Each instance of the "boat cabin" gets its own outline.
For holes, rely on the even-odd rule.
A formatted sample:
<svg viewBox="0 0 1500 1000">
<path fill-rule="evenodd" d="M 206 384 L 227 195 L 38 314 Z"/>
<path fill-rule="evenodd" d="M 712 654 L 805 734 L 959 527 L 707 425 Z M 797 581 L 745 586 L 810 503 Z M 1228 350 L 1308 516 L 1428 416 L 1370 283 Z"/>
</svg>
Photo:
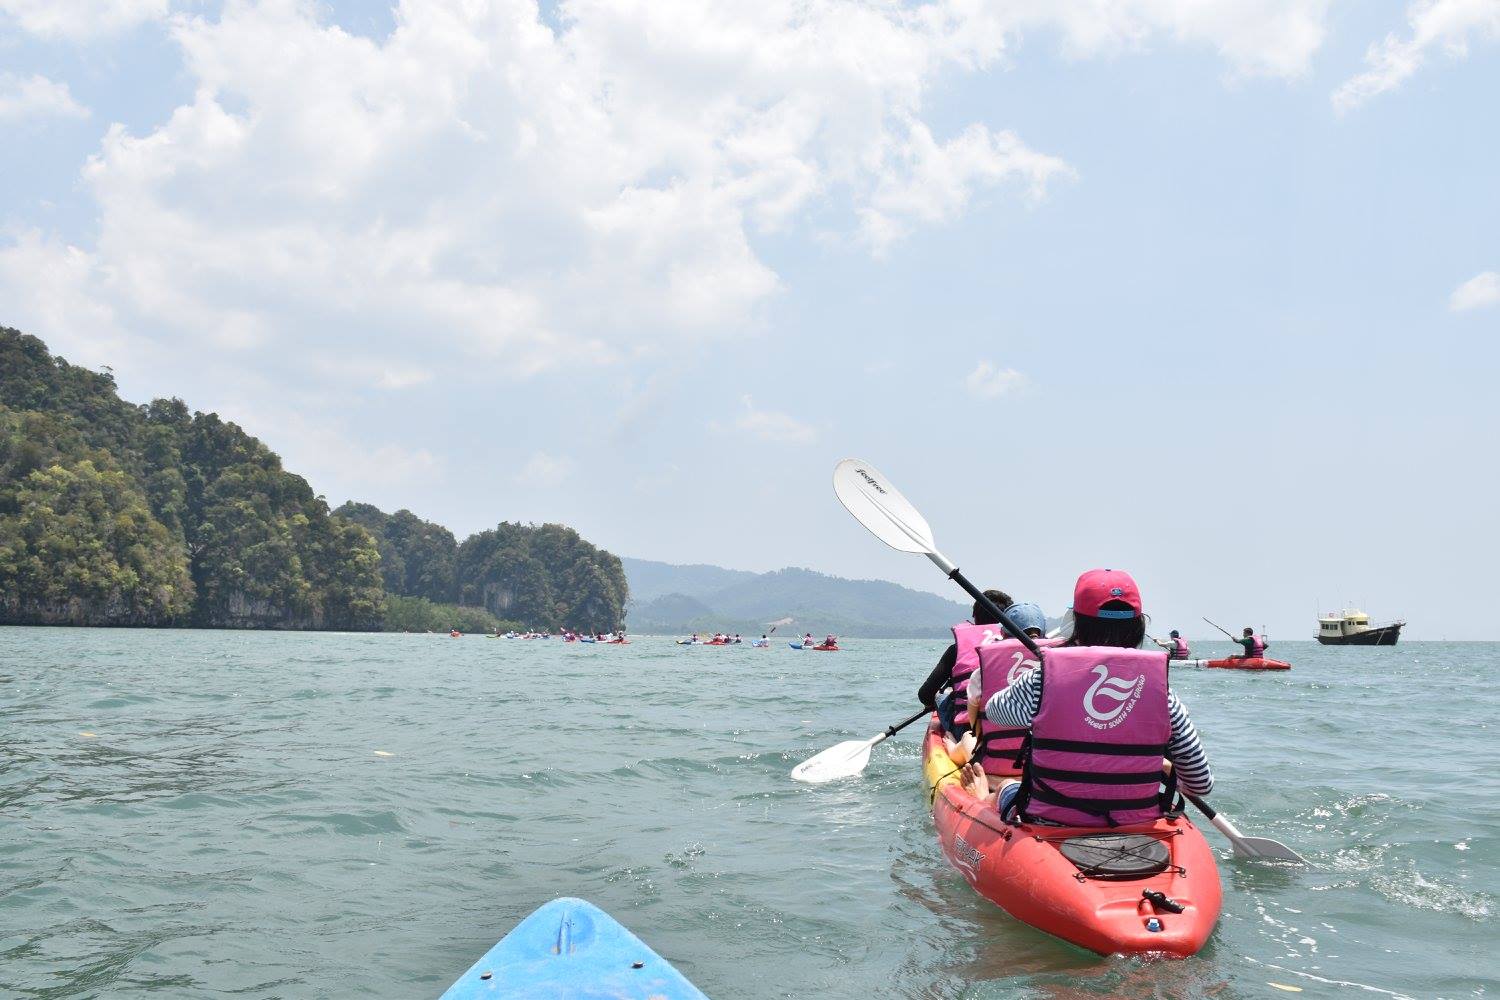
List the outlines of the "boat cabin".
<svg viewBox="0 0 1500 1000">
<path fill-rule="evenodd" d="M 1332 612 L 1319 617 L 1319 637 L 1338 638 L 1370 630 L 1370 620 L 1368 615 L 1358 610 L 1343 610 L 1336 613 Z"/>
</svg>

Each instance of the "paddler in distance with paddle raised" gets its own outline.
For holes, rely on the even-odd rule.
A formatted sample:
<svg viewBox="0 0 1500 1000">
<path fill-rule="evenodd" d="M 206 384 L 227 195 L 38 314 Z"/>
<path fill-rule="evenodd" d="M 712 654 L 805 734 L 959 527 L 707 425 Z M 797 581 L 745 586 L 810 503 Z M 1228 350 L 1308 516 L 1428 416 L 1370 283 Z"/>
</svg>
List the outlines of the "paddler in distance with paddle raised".
<svg viewBox="0 0 1500 1000">
<path fill-rule="evenodd" d="M 1185 707 L 1169 689 L 1166 654 L 1139 650 L 1146 633 L 1139 587 L 1127 572 L 1099 568 L 1082 574 L 1075 585 L 1073 634 L 1063 645 L 1042 650 L 1042 661 L 989 700 L 982 711 L 995 726 L 1028 729 L 1019 780 L 1005 778 L 997 802 L 1002 817 L 1103 828 L 1149 821 L 1172 809 L 1175 787 L 1202 797 L 1212 790 L 1213 780 L 1206 754 Z M 985 770 L 972 764 L 964 768 L 963 783 L 977 798 L 991 795 Z"/>
<path fill-rule="evenodd" d="M 1269 648 L 1269 644 L 1265 637 L 1255 635 L 1253 627 L 1244 627 L 1241 638 L 1232 640 L 1243 646 L 1243 652 L 1231 658 L 1248 659 L 1255 659 L 1264 658 L 1265 652 Z"/>
</svg>

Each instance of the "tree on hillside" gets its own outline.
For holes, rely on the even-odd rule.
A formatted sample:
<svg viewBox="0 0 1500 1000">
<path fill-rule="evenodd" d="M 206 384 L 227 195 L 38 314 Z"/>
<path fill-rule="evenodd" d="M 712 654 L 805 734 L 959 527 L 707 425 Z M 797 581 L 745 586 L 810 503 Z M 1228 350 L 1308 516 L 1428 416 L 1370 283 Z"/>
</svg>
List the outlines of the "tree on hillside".
<svg viewBox="0 0 1500 1000">
<path fill-rule="evenodd" d="M 120 470 L 99 469 L 86 459 L 70 467 L 57 465 L 29 472 L 12 497 L 14 516 L 0 518 L 0 612 L 9 620 L 89 623 L 96 617 L 129 624 L 169 624 L 187 615 L 195 592 L 180 547 L 165 528 L 152 517 L 145 498 Z"/>
<path fill-rule="evenodd" d="M 359 525 L 372 535 L 380 551 L 382 576 L 386 591 L 403 596 L 420 597 L 435 603 L 450 603 L 457 599 L 457 543 L 452 533 L 442 526 L 422 519 L 405 508 L 389 515 L 370 504 L 350 501 L 333 511 L 334 516 Z"/>
</svg>

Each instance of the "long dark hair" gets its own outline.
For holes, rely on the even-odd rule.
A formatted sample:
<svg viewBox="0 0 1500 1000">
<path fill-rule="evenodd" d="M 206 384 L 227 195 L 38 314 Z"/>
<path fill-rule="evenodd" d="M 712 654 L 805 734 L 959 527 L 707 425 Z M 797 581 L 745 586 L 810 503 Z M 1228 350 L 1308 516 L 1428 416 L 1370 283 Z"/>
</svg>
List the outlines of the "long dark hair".
<svg viewBox="0 0 1500 1000">
<path fill-rule="evenodd" d="M 1105 646 L 1127 648 L 1138 648 L 1144 639 L 1146 625 L 1144 617 L 1138 614 L 1131 618 L 1107 618 L 1076 614 L 1072 636 L 1066 644 L 1070 646 Z M 1131 610 L 1129 605 L 1121 601 L 1111 601 L 1104 604 L 1100 610 Z"/>
<path fill-rule="evenodd" d="M 976 601 L 973 606 L 972 620 L 977 625 L 998 624 L 998 620 L 992 615 L 982 603 Z M 1009 609 L 1014 603 L 1011 597 L 1004 592 L 994 589 L 988 589 L 983 592 L 1000 610 L 1004 611 Z"/>
</svg>

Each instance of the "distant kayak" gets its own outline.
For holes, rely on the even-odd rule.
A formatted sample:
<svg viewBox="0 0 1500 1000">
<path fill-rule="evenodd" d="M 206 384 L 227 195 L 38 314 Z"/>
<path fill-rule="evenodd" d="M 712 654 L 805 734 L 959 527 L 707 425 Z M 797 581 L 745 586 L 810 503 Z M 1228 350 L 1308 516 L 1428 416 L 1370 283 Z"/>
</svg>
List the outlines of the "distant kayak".
<svg viewBox="0 0 1500 1000">
<path fill-rule="evenodd" d="M 441 996 L 440 1000 L 475 1000 L 479 998 L 525 997 L 585 1000 L 589 998 L 615 998 L 625 1000 L 708 1000 L 678 970 L 606 913 L 585 900 L 564 897 L 545 904 L 522 921 L 484 955 Z"/>
<path fill-rule="evenodd" d="M 1189 659 L 1169 661 L 1170 665 L 1190 667 L 1247 670 L 1290 670 L 1292 665 L 1288 662 L 1262 657 L 1250 658 L 1232 657 L 1219 659 Z"/>
</svg>

